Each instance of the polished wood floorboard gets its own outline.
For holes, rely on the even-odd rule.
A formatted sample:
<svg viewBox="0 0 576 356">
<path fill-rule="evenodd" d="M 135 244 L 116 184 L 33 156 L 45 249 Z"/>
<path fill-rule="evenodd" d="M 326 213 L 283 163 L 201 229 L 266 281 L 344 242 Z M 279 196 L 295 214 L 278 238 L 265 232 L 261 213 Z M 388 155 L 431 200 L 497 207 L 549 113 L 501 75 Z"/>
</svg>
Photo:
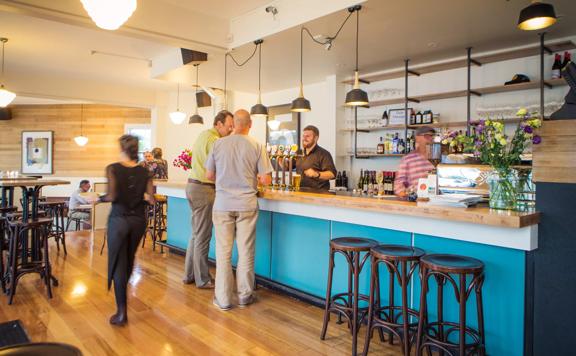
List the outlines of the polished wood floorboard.
<svg viewBox="0 0 576 356">
<path fill-rule="evenodd" d="M 129 324 L 124 327 L 112 327 L 107 320 L 115 310 L 113 291 L 106 291 L 106 250 L 101 257 L 99 253 L 103 237 L 103 231 L 92 233 L 83 231 L 67 233 L 68 256 L 57 252 L 55 245 L 50 246 L 53 272 L 61 284 L 53 289 L 54 299 L 47 299 L 45 287 L 36 274 L 26 275 L 20 280 L 13 305 L 9 306 L 4 295 L 0 297 L 0 322 L 21 319 L 32 341 L 49 341 L 69 343 L 78 346 L 85 355 L 342 355 L 351 355 L 351 337 L 345 324 L 337 325 L 332 317 L 326 341 L 321 341 L 319 337 L 322 325 L 323 310 L 261 287 L 257 290 L 258 301 L 246 309 L 235 308 L 228 312 L 221 312 L 212 305 L 213 291 L 199 289 L 181 282 L 184 263 L 183 256 L 167 253 L 153 252 L 148 240 L 145 248 L 139 250 L 129 292 Z M 371 355 L 400 355 L 400 345 L 381 344 L 376 336 L 371 345 Z M 363 330 L 359 339 L 359 351 L 363 345 L 364 335 Z"/>
</svg>

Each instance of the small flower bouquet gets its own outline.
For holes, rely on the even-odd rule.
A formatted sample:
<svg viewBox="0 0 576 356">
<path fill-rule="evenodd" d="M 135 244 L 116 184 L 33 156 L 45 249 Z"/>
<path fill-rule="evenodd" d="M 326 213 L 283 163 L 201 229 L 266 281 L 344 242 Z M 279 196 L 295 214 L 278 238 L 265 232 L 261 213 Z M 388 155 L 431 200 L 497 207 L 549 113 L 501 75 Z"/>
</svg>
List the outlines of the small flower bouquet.
<svg viewBox="0 0 576 356">
<path fill-rule="evenodd" d="M 190 149 L 186 149 L 181 152 L 181 153 L 177 158 L 173 160 L 173 166 L 176 167 L 181 168 L 185 171 L 191 169 L 192 163 L 192 152 Z"/>
</svg>

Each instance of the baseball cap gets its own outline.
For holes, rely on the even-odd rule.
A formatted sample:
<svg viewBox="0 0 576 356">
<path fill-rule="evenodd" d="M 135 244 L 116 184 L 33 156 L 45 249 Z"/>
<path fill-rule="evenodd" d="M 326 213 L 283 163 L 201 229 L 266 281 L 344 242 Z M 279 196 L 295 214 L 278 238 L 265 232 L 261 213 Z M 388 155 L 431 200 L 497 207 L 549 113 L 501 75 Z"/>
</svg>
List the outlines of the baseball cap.
<svg viewBox="0 0 576 356">
<path fill-rule="evenodd" d="M 505 82 L 505 85 L 519 84 L 520 83 L 530 82 L 530 81 L 529 77 L 523 74 L 517 74 L 513 76 L 512 80 Z"/>
<path fill-rule="evenodd" d="M 437 132 L 433 129 L 435 128 L 430 127 L 422 126 L 424 127 L 420 127 L 415 130 L 415 135 L 417 136 L 421 136 L 430 133 L 434 134 Z"/>
</svg>

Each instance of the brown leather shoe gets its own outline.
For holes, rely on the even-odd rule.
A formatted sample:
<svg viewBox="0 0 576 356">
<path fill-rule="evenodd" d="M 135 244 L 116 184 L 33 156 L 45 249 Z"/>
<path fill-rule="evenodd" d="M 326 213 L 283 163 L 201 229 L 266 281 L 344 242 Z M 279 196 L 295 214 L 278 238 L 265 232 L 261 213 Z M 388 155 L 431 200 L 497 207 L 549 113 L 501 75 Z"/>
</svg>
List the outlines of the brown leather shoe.
<svg viewBox="0 0 576 356">
<path fill-rule="evenodd" d="M 214 283 L 211 281 L 208 282 L 201 286 L 197 286 L 197 288 L 202 289 L 214 289 L 215 287 Z"/>
</svg>

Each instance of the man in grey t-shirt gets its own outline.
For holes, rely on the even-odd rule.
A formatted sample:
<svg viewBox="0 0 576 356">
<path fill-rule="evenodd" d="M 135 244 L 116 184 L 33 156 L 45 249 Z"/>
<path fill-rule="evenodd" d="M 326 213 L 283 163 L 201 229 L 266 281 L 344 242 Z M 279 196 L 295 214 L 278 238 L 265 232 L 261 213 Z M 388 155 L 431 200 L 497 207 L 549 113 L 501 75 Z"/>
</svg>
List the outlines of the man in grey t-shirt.
<svg viewBox="0 0 576 356">
<path fill-rule="evenodd" d="M 231 309 L 234 279 L 232 271 L 231 259 L 234 239 L 237 239 L 238 261 L 236 272 L 238 299 L 238 307 L 245 307 L 254 301 L 253 291 L 255 278 L 254 261 L 256 224 L 258 216 L 257 191 L 258 179 L 264 185 L 270 184 L 272 167 L 264 146 L 252 138 L 248 134 L 252 124 L 250 114 L 245 110 L 238 110 L 234 115 L 234 133 L 227 137 L 216 140 L 205 164 L 207 178 L 215 181 L 216 193 L 213 211 L 213 220 L 216 238 L 216 271 L 214 304 L 223 311 Z"/>
</svg>

